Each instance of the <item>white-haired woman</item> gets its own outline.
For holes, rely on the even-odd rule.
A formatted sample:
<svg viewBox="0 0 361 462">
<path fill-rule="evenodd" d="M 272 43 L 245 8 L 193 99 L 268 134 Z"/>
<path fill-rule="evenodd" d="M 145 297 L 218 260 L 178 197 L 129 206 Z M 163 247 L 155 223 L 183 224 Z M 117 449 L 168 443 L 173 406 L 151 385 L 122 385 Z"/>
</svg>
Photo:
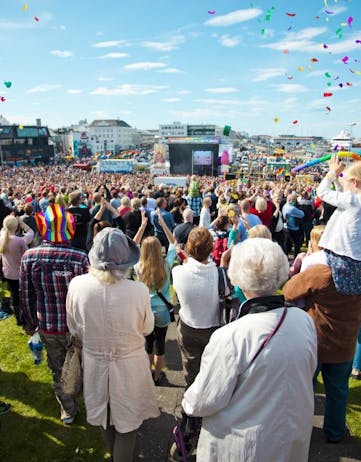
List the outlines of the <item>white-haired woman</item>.
<svg viewBox="0 0 361 462">
<path fill-rule="evenodd" d="M 146 286 L 142 283 L 127 279 L 128 268 L 136 264 L 139 259 L 139 250 L 135 243 L 118 229 L 107 227 L 95 236 L 92 248 L 89 253 L 90 268 L 88 274 L 76 277 L 70 282 L 67 299 L 67 321 L 70 332 L 83 342 L 84 395 L 88 423 L 103 427 L 105 437 L 113 462 L 129 462 L 133 460 L 136 435 L 136 431 L 145 419 L 159 416 L 152 376 L 149 367 L 149 360 L 144 347 L 145 341 L 144 336 L 150 334 L 154 327 L 154 319 L 150 306 L 149 292 Z"/>
<path fill-rule="evenodd" d="M 212 336 L 202 356 L 200 371 L 194 382 L 184 395 L 183 408 L 189 415 L 203 417 L 202 427 L 197 450 L 197 461 L 220 462 L 268 461 L 287 462 L 307 462 L 311 434 L 314 402 L 312 380 L 317 363 L 316 332 L 312 319 L 302 310 L 294 307 L 286 308 L 283 297 L 274 295 L 277 289 L 288 278 L 288 261 L 278 244 L 264 238 L 253 238 L 234 247 L 229 268 L 229 273 L 232 283 L 240 286 L 247 298 L 242 305 L 239 319 L 216 331 Z"/>
<path fill-rule="evenodd" d="M 2 258 L 2 269 L 5 280 L 11 293 L 13 308 L 18 326 L 22 324 L 19 312 L 19 278 L 21 259 L 22 256 L 32 241 L 34 236 L 33 230 L 19 218 L 9 214 L 4 220 L 0 236 L 0 254 Z M 16 232 L 19 227 L 24 233 L 23 237 L 17 236 Z"/>
</svg>

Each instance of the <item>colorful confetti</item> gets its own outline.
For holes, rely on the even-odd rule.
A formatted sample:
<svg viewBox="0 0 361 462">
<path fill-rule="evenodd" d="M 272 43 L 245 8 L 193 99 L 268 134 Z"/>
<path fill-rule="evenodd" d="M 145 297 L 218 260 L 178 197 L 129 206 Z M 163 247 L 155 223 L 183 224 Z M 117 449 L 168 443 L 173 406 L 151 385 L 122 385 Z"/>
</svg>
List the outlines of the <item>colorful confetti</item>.
<svg viewBox="0 0 361 462">
<path fill-rule="evenodd" d="M 337 143 L 333 148 L 333 151 L 337 151 L 339 146 Z"/>
<path fill-rule="evenodd" d="M 217 12 L 213 10 L 209 10 L 208 13 L 208 14 L 213 15 Z"/>
<path fill-rule="evenodd" d="M 326 72 L 325 75 L 325 77 L 330 78 L 331 78 L 331 74 L 328 72 Z"/>
<path fill-rule="evenodd" d="M 296 15 L 296 13 L 292 13 L 286 12 L 286 15 L 290 17 L 295 17 Z"/>
<path fill-rule="evenodd" d="M 27 4 L 23 4 L 22 9 L 25 13 L 28 9 L 28 5 Z"/>
<path fill-rule="evenodd" d="M 332 109 L 328 106 L 326 106 L 326 110 L 330 112 L 331 110 Z"/>
<path fill-rule="evenodd" d="M 346 86 L 351 87 L 352 85 L 352 83 L 350 82 L 346 82 Z"/>
<path fill-rule="evenodd" d="M 352 26 L 353 18 L 354 17 L 350 16 L 347 21 L 347 22 L 351 29 Z"/>
<path fill-rule="evenodd" d="M 34 20 L 37 22 L 41 21 L 40 20 L 38 17 L 34 16 Z"/>
<path fill-rule="evenodd" d="M 316 58 L 311 58 L 310 61 L 314 63 L 319 61 L 318 60 L 317 58 Z"/>
<path fill-rule="evenodd" d="M 327 92 L 323 93 L 323 96 L 326 97 L 332 97 L 333 95 L 333 93 L 330 93 Z"/>
<path fill-rule="evenodd" d="M 348 56 L 344 56 L 342 59 L 343 63 L 346 64 L 347 64 L 348 60 L 349 62 L 349 57 Z"/>
<path fill-rule="evenodd" d="M 276 123 L 280 122 L 279 121 L 279 118 L 277 117 L 276 117 L 272 120 Z"/>
<path fill-rule="evenodd" d="M 361 44 L 361 40 L 358 39 L 356 40 L 355 41 L 356 44 Z"/>
<path fill-rule="evenodd" d="M 339 83 L 338 87 L 339 86 L 341 88 L 343 88 L 343 83 Z"/>
<path fill-rule="evenodd" d="M 6 98 L 2 96 L 1 95 L 0 100 L 1 102 L 5 102 L 6 100 Z"/>
<path fill-rule="evenodd" d="M 326 10 L 325 9 L 325 13 L 329 15 L 330 15 L 334 14 L 334 11 Z"/>
<path fill-rule="evenodd" d="M 4 84 L 6 88 L 10 88 L 12 86 L 12 82 L 10 81 L 4 81 Z"/>
<path fill-rule="evenodd" d="M 323 44 L 323 48 L 326 49 L 328 49 L 328 45 L 327 44 Z"/>
<path fill-rule="evenodd" d="M 294 120 L 292 123 L 295 125 L 298 124 L 298 120 Z"/>
<path fill-rule="evenodd" d="M 284 55 L 285 54 L 289 54 L 289 50 L 288 49 L 284 49 L 286 50 L 283 50 Z"/>
<path fill-rule="evenodd" d="M 305 69 L 304 68 L 303 66 L 298 66 L 297 70 L 301 72 Z"/>
</svg>

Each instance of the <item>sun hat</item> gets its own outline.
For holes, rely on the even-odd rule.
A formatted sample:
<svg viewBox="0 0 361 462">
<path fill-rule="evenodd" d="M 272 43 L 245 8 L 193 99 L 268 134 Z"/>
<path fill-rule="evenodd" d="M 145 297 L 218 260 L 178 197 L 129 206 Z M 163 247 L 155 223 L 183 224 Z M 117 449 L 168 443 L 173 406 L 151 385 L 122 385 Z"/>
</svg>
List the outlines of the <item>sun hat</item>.
<svg viewBox="0 0 361 462">
<path fill-rule="evenodd" d="M 120 230 L 116 228 L 107 227 L 102 230 L 95 236 L 92 247 L 89 253 L 89 260 L 92 267 L 96 269 L 104 270 L 124 270 L 134 265 L 139 261 L 140 255 L 140 250 L 133 240 L 128 237 Z"/>
<path fill-rule="evenodd" d="M 72 239 L 75 233 L 75 226 L 76 228 L 75 220 L 72 214 L 66 211 L 58 204 L 51 204 L 46 209 L 44 213 L 40 212 L 36 213 L 35 216 L 36 223 L 40 234 L 44 240 L 56 243 L 64 242 Z"/>
</svg>

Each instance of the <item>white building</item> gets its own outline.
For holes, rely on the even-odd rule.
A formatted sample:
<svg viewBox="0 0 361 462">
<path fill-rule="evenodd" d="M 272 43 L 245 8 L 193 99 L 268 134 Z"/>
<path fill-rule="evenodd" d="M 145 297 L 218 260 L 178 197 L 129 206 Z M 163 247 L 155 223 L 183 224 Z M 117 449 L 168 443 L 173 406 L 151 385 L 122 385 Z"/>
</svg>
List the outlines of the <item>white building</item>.
<svg viewBox="0 0 361 462">
<path fill-rule="evenodd" d="M 159 127 L 159 135 L 161 138 L 166 137 L 164 138 L 173 137 L 183 137 L 187 136 L 187 125 L 177 121 L 178 122 L 174 122 L 171 124 L 160 124 Z"/>
<path fill-rule="evenodd" d="M 94 120 L 89 126 L 89 133 L 90 143 L 92 147 L 92 153 L 105 153 L 110 151 L 117 152 L 122 149 L 127 149 L 131 147 L 133 143 L 133 128 L 124 121 L 117 119 L 108 119 L 106 120 Z"/>
</svg>

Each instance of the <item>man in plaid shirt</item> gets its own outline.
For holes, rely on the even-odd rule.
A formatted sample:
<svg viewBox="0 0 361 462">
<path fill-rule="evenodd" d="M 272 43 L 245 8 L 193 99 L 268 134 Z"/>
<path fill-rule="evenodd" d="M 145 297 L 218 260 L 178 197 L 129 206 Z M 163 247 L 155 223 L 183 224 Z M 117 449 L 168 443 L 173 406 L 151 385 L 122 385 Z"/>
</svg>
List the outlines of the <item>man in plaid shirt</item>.
<svg viewBox="0 0 361 462">
<path fill-rule="evenodd" d="M 75 225 L 74 218 L 59 205 L 49 205 L 45 212 L 35 216 L 40 233 L 44 240 L 42 245 L 27 250 L 22 257 L 20 272 L 20 298 L 21 316 L 25 331 L 31 335 L 37 328 L 42 341 L 47 351 L 48 365 L 52 372 L 56 398 L 60 405 L 61 411 L 61 420 L 66 424 L 73 423 L 77 411 L 75 397 L 63 393 L 61 387 L 61 372 L 70 338 L 66 322 L 66 298 L 68 286 L 72 278 L 78 275 L 86 273 L 88 269 L 88 259 L 85 252 L 70 247 L 70 241 L 75 231 Z"/>
</svg>

